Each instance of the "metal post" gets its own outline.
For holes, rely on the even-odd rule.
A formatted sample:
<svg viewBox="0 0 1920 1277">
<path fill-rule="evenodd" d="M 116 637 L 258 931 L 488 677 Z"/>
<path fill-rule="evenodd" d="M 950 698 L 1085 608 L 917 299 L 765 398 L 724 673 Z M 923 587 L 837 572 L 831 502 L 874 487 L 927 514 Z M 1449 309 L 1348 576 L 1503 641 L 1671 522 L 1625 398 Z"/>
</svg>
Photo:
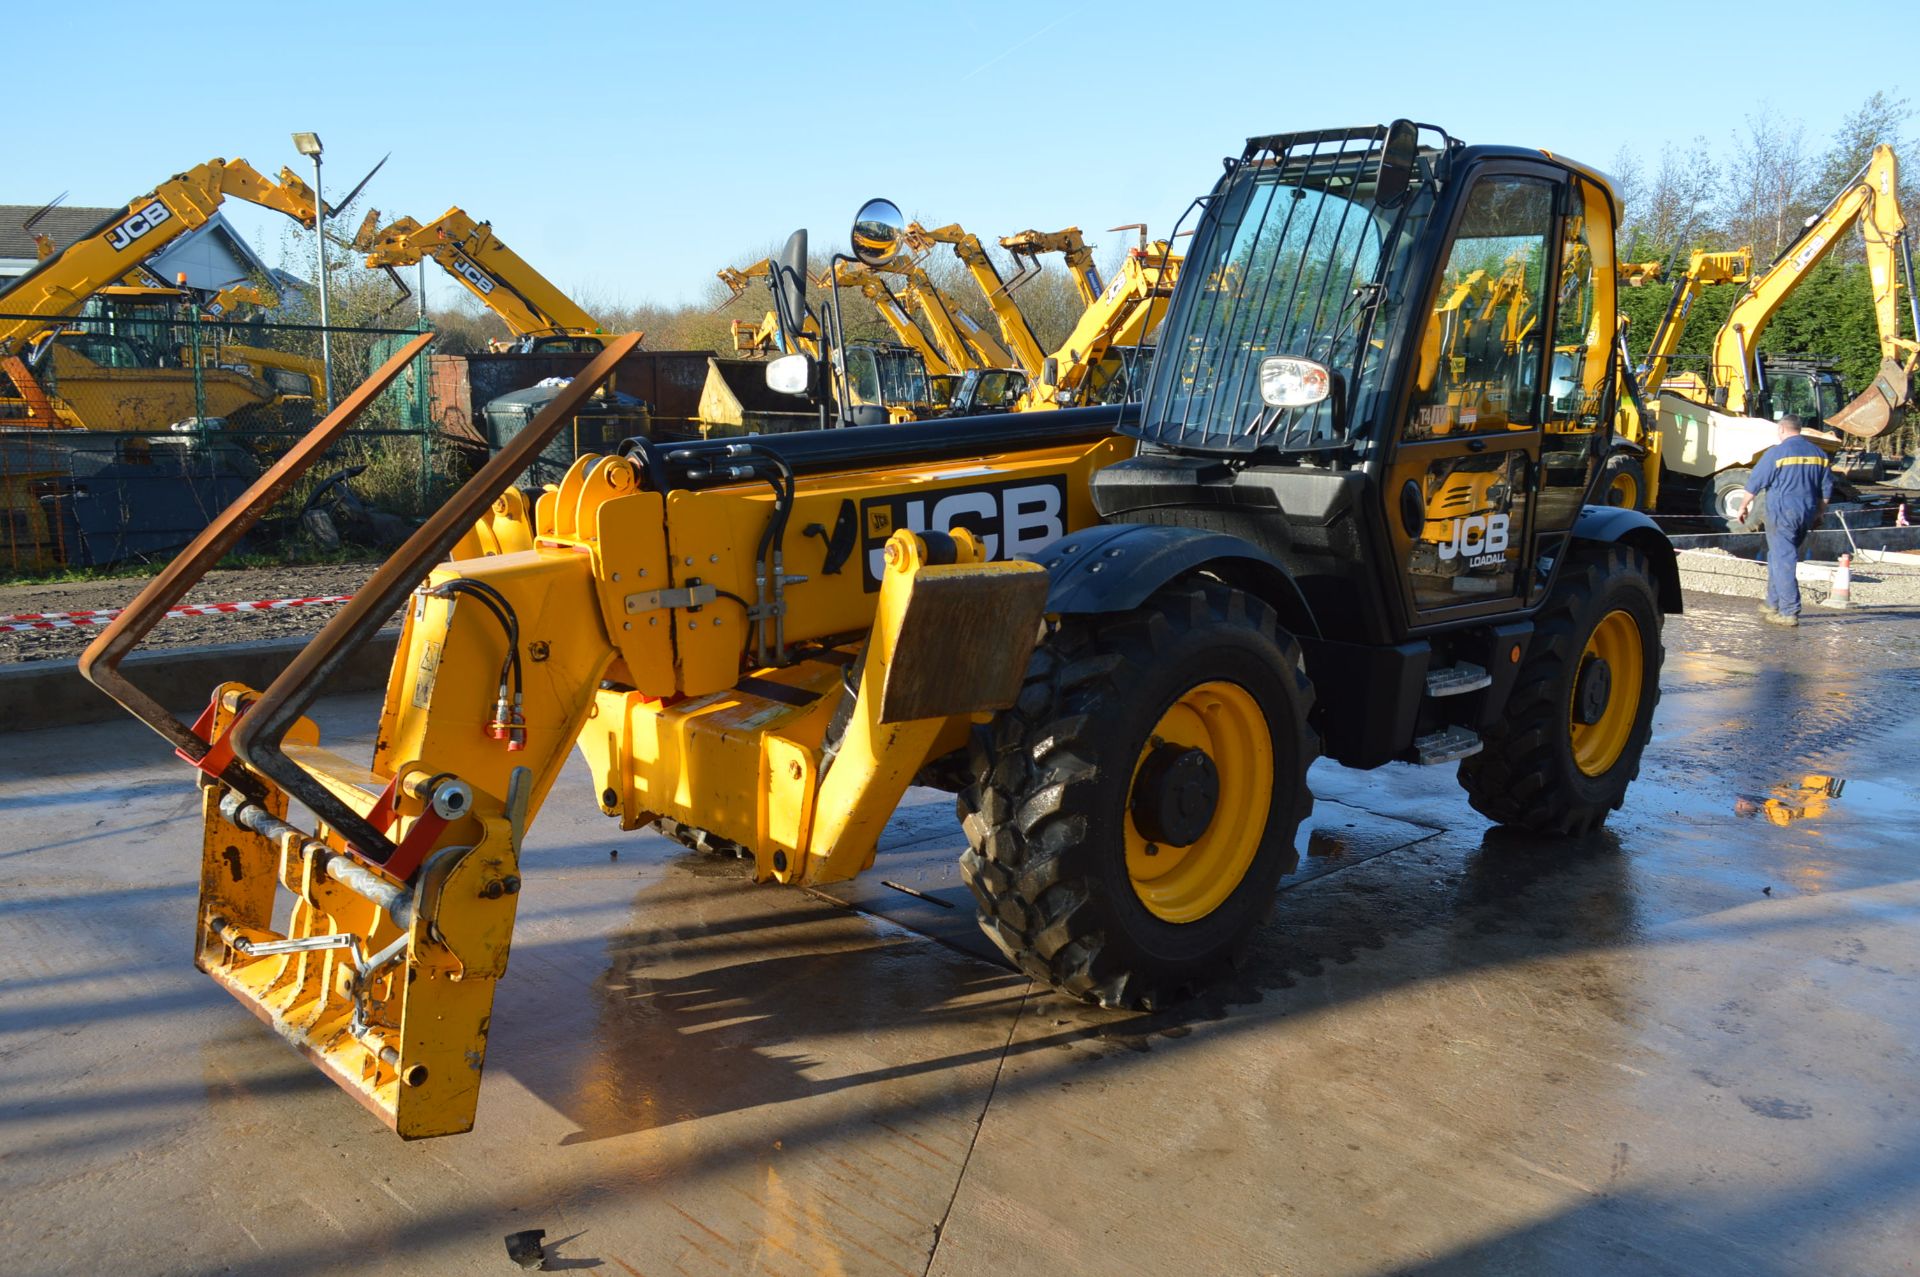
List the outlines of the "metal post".
<svg viewBox="0 0 1920 1277">
<path fill-rule="evenodd" d="M 323 193 L 321 154 L 316 150 L 312 157 L 315 171 L 316 234 L 318 253 L 318 280 L 324 386 L 327 408 L 330 412 L 333 405 L 334 386 L 330 334 L 328 273 L 326 247 L 326 206 Z"/>
<path fill-rule="evenodd" d="M 428 372 L 427 357 L 423 354 L 414 361 L 411 375 L 414 392 L 413 423 L 420 436 L 421 458 L 419 492 L 420 508 L 425 512 L 433 484 L 433 461 L 429 429 Z M 425 261 L 424 256 L 417 266 L 417 285 L 416 290 L 418 327 L 426 332 L 428 322 Z"/>
<path fill-rule="evenodd" d="M 197 301 L 190 300 L 187 307 L 195 404 L 196 429 L 204 431 L 207 427 L 204 384 L 200 306 Z"/>
<path fill-rule="evenodd" d="M 1901 261 L 1909 304 L 1910 316 L 1913 324 L 1915 339 L 1920 341 L 1920 297 L 1915 294 L 1914 277 L 1907 236 L 1904 230 L 1899 237 L 1899 242 Z"/>
<path fill-rule="evenodd" d="M 844 356 L 844 334 L 838 286 L 838 264 L 843 261 L 852 262 L 856 260 L 837 253 L 829 259 L 832 327 L 831 348 L 828 354 L 828 369 L 830 377 L 836 370 L 839 375 L 833 379 L 839 416 L 838 424 L 843 427 L 851 425 L 850 414 L 851 402 L 848 381 L 849 373 Z"/>
</svg>

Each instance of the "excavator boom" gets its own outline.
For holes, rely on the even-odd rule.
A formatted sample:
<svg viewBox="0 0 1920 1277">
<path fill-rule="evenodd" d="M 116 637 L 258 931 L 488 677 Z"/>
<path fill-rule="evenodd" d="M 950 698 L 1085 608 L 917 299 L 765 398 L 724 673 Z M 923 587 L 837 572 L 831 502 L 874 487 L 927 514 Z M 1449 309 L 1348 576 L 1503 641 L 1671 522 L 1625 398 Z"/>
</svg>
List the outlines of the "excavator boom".
<svg viewBox="0 0 1920 1277">
<path fill-rule="evenodd" d="M 457 206 L 424 226 L 408 216 L 381 228 L 378 209 L 370 211 L 354 239 L 355 250 L 364 253 L 368 268 L 389 269 L 410 266 L 430 257 L 504 322 L 516 337 L 586 336 L 603 332 L 601 324 L 497 237 L 488 222 L 477 222 Z"/>
<path fill-rule="evenodd" d="M 1086 244 L 1079 227 L 1068 227 L 1058 232 L 1041 232 L 1029 229 L 1000 239 L 1001 246 L 1017 258 L 1033 262 L 1035 272 L 1039 269 L 1038 257 L 1048 253 L 1063 254 L 1069 274 L 1079 293 L 1084 307 L 1094 307 L 1106 288 L 1094 263 L 1091 247 Z"/>
<path fill-rule="evenodd" d="M 1045 355 L 1027 320 L 1015 302 L 978 237 L 956 224 L 929 229 L 914 221 L 906 229 L 906 243 L 914 252 L 925 252 L 938 242 L 950 245 L 978 286 L 994 315 L 1006 345 L 1022 371 L 1032 378 L 1040 377 Z"/>
<path fill-rule="evenodd" d="M 95 293 L 120 281 L 134 268 L 180 236 L 206 223 L 228 196 L 284 213 L 311 230 L 318 220 L 314 193 L 301 179 L 283 167 L 277 181 L 265 177 L 242 159 L 214 159 L 173 177 L 140 196 L 73 243 L 42 259 L 32 270 L 0 290 L 0 313 L 26 317 L 0 321 L 0 354 L 18 354 L 42 334 L 78 312 Z"/>
<path fill-rule="evenodd" d="M 1015 405 L 1018 411 L 1059 407 L 1084 401 L 1084 391 L 1092 374 L 1116 347 L 1142 347 L 1153 335 L 1163 318 L 1182 265 L 1182 257 L 1170 253 L 1170 246 L 1163 240 L 1144 249 L 1131 249 L 1122 261 L 1120 271 L 1086 309 L 1062 345 L 1046 362 L 1046 372 Z"/>
<path fill-rule="evenodd" d="M 871 269 L 859 263 L 843 261 L 835 265 L 833 277 L 819 281 L 822 286 L 829 286 L 836 281 L 842 286 L 857 288 L 870 302 L 901 343 L 918 354 L 931 375 L 950 375 L 958 371 L 944 358 L 943 353 L 913 319 L 900 300 Z"/>
<path fill-rule="evenodd" d="M 1891 146 L 1876 145 L 1865 167 L 1801 232 L 1766 270 L 1753 279 L 1714 338 L 1713 365 L 1728 413 L 1745 413 L 1761 381 L 1759 343 L 1772 318 L 1808 274 L 1829 255 L 1842 236 L 1858 225 L 1863 235 L 1883 364 L 1877 384 L 1830 420 L 1860 437 L 1873 438 L 1891 428 L 1908 397 L 1907 380 L 1920 345 L 1901 335 L 1898 299 L 1899 284 L 1906 281 L 1910 308 L 1914 307 L 1903 216 L 1898 199 L 1898 162 Z"/>
</svg>

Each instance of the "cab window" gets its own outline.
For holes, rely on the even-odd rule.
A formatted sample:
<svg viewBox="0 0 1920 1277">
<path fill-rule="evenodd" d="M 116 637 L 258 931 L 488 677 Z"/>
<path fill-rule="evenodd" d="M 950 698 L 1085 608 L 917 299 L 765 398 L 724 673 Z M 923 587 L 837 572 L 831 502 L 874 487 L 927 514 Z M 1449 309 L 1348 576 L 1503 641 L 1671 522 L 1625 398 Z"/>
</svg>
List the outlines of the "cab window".
<svg viewBox="0 0 1920 1277">
<path fill-rule="evenodd" d="M 1469 192 L 1419 350 L 1419 364 L 1403 438 L 1418 441 L 1456 435 L 1531 429 L 1537 425 L 1535 400 L 1545 334 L 1546 274 L 1554 215 L 1554 184 L 1539 178 L 1511 175 L 1482 178 Z"/>
<path fill-rule="evenodd" d="M 885 402 L 882 396 L 879 370 L 874 351 L 866 347 L 854 346 L 846 349 L 844 355 L 848 394 L 851 403 L 855 405 L 881 405 Z"/>
<path fill-rule="evenodd" d="M 1578 515 L 1600 457 L 1594 442 L 1611 407 L 1607 391 L 1615 337 L 1617 280 L 1613 258 L 1609 207 L 1603 194 L 1582 178 L 1571 185 L 1568 216 L 1564 219 L 1555 293 L 1555 314 L 1541 451 L 1540 494 L 1536 508 L 1539 528 L 1544 534 L 1569 529 Z"/>
</svg>

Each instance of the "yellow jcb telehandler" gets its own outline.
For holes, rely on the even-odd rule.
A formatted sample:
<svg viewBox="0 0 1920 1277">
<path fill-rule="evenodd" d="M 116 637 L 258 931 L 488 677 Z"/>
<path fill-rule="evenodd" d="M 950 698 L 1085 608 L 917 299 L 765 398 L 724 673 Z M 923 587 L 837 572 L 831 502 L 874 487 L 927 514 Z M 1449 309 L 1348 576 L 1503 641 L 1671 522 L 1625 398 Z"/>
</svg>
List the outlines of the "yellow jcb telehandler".
<svg viewBox="0 0 1920 1277">
<path fill-rule="evenodd" d="M 526 830 L 575 746 L 609 819 L 745 852 L 756 880 L 800 884 L 843 880 L 872 865 L 887 818 L 916 776 L 954 786 L 981 925 L 1019 969 L 1074 995 L 1115 1007 L 1156 1007 L 1208 979 L 1246 943 L 1295 858 L 1309 762 L 1455 764 L 1470 804 L 1492 819 L 1559 836 L 1591 831 L 1622 803 L 1648 737 L 1658 692 L 1662 615 L 1680 608 L 1673 548 L 1644 514 L 1595 505 L 1616 380 L 1612 192 L 1595 172 L 1540 150 L 1463 145 L 1435 129 L 1397 123 L 1252 138 L 1205 201 L 1143 404 L 790 433 L 662 448 L 644 440 L 576 462 L 561 483 L 530 498 L 507 485 L 633 343 L 621 336 L 414 535 L 267 689 L 219 686 L 196 724 L 178 722 L 118 672 L 119 658 L 425 344 L 404 348 L 146 589 L 82 657 L 81 671 L 164 735 L 199 772 L 205 836 L 194 945 L 199 966 L 406 1138 L 458 1133 L 473 1124 L 495 982 L 507 972 Z M 1534 260 L 1539 321 L 1515 350 L 1458 374 L 1420 359 L 1447 275 L 1518 254 Z M 345 656 L 403 607 L 404 627 L 370 760 L 331 753 L 303 713 Z M 880 262 L 904 233 L 865 218 L 853 256 Z M 1591 267 L 1548 291 L 1577 248 Z"/>
</svg>

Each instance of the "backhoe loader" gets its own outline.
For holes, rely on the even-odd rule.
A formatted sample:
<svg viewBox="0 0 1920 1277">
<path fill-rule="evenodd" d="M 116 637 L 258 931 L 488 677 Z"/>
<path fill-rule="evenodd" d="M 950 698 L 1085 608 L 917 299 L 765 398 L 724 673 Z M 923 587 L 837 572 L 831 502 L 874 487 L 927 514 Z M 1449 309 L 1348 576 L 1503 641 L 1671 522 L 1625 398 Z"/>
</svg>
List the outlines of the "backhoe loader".
<svg viewBox="0 0 1920 1277">
<path fill-rule="evenodd" d="M 401 351 L 154 580 L 81 657 L 81 671 L 173 744 L 198 772 L 205 837 L 194 946 L 197 965 L 404 1137 L 455 1134 L 473 1124 L 495 982 L 507 972 L 526 832 L 576 745 L 608 819 L 744 852 L 757 882 L 842 881 L 874 864 L 889 816 L 917 775 L 954 786 L 980 924 L 1021 972 L 1109 1008 L 1156 1008 L 1207 981 L 1244 948 L 1295 859 L 1309 763 L 1454 765 L 1470 805 L 1491 819 L 1560 838 L 1590 832 L 1623 802 L 1647 741 L 1658 692 L 1662 616 L 1681 607 L 1673 547 L 1644 514 L 1594 505 L 1617 379 L 1613 196 L 1603 177 L 1552 152 L 1461 143 L 1433 127 L 1395 124 L 1258 136 L 1232 157 L 1201 211 L 1144 403 L 657 446 L 644 438 L 579 462 L 532 500 L 507 485 L 634 342 L 615 338 L 542 416 L 431 517 L 266 690 L 223 684 L 192 726 L 170 716 L 120 672 L 123 655 L 428 340 Z M 1460 373 L 1422 366 L 1425 338 L 1449 278 L 1517 253 L 1530 260 L 1540 321 L 1518 351 Z M 405 621 L 370 760 L 330 752 L 305 714 L 333 669 L 399 609 Z M 853 257 L 885 261 L 905 228 L 858 221 Z M 1571 291 L 1544 287 L 1576 249 L 1592 262 Z M 1572 354 L 1568 393 L 1547 394 L 1551 361 Z"/>
<path fill-rule="evenodd" d="M 0 363 L 0 391 L 10 381 L 14 393 L 0 396 L 0 419 L 41 429 L 160 430 L 205 406 L 207 416 L 276 416 L 285 393 L 266 379 L 219 365 L 199 372 L 126 342 L 61 331 L 67 322 L 165 246 L 206 222 L 227 198 L 238 198 L 285 214 L 310 230 L 316 223 L 316 205 L 312 189 L 286 168 L 274 181 L 241 160 L 214 160 L 176 175 L 143 194 L 71 244 L 48 253 L 29 272 L 0 289 Z M 303 425 L 312 401 L 302 394 Z"/>
</svg>

